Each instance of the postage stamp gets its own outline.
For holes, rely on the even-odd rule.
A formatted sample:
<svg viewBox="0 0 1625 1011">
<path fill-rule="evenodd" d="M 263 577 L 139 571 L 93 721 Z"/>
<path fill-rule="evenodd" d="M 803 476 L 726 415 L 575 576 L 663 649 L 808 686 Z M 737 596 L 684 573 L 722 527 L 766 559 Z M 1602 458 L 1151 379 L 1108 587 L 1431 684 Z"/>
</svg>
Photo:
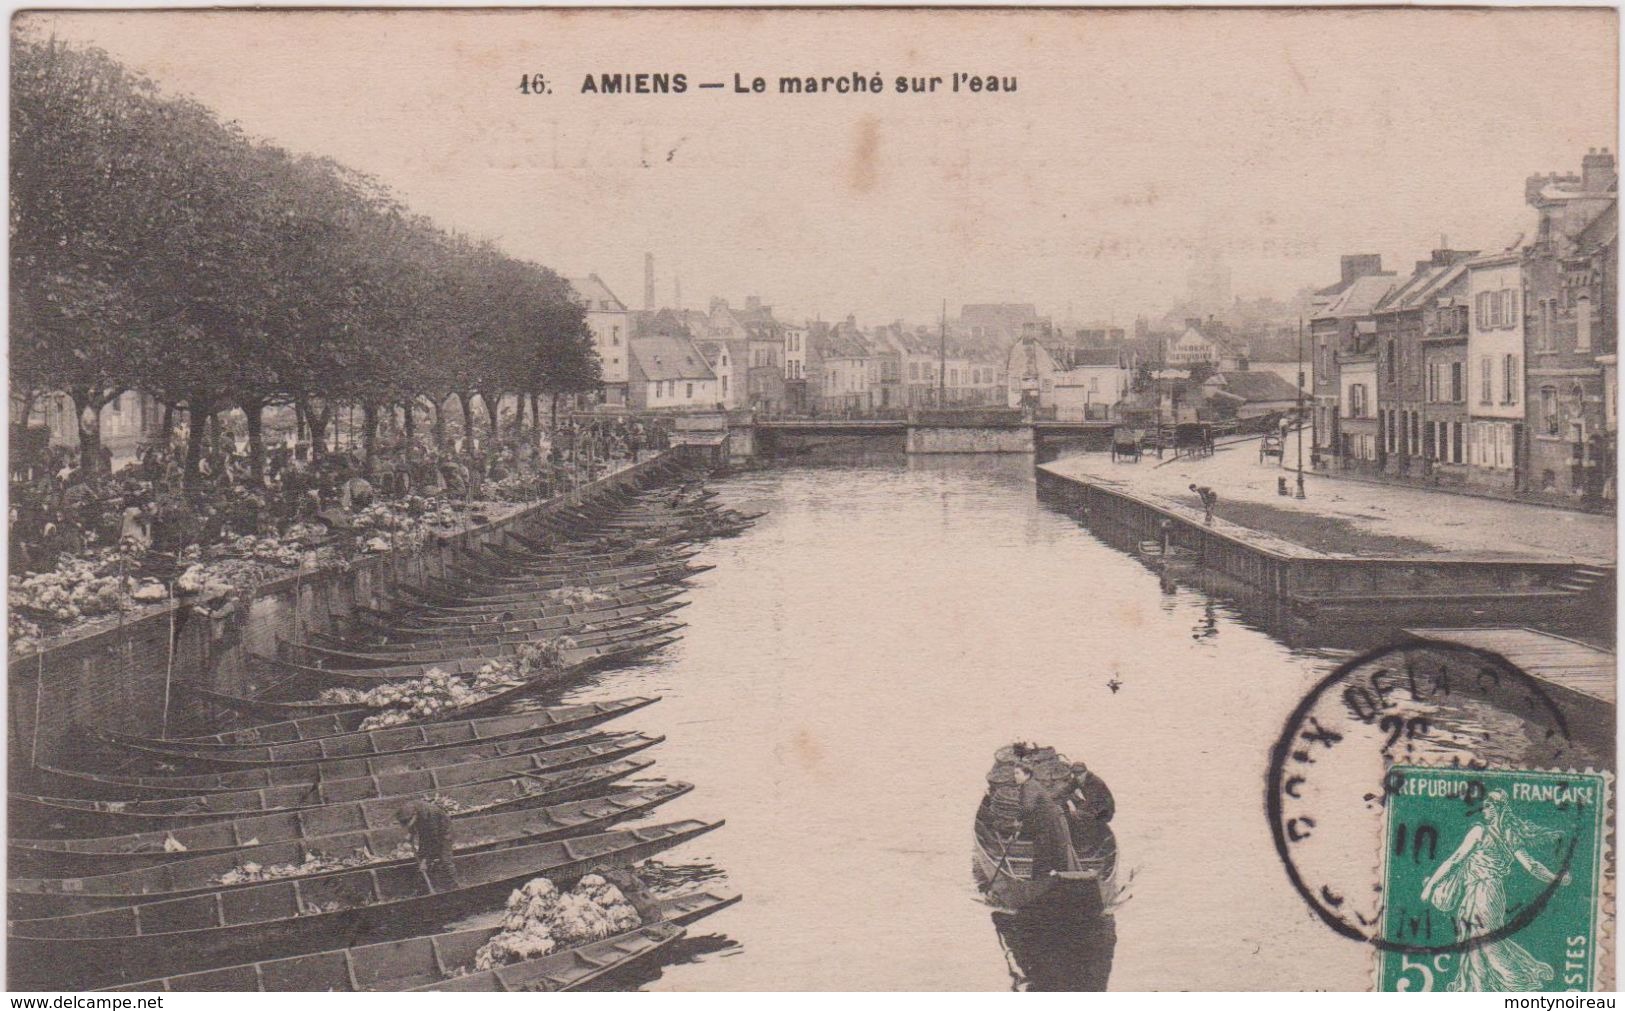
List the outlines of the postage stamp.
<svg viewBox="0 0 1625 1011">
<path fill-rule="evenodd" d="M 1378 989 L 1385 991 L 1591 991 L 1604 984 L 1606 938 L 1600 932 L 1608 888 L 1607 841 L 1610 778 L 1603 773 L 1459 768 L 1397 765 L 1391 770 L 1383 846 L 1383 941 L 1378 950 Z"/>
</svg>

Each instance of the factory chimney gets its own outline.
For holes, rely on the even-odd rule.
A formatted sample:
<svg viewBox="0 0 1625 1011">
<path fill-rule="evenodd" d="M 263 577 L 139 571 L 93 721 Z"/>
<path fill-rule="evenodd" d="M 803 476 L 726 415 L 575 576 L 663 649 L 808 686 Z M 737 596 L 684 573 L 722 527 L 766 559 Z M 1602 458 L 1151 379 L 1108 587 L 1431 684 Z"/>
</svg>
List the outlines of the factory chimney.
<svg viewBox="0 0 1625 1011">
<path fill-rule="evenodd" d="M 643 309 L 650 311 L 655 310 L 655 285 L 654 260 L 652 252 L 645 252 L 644 304 Z"/>
</svg>

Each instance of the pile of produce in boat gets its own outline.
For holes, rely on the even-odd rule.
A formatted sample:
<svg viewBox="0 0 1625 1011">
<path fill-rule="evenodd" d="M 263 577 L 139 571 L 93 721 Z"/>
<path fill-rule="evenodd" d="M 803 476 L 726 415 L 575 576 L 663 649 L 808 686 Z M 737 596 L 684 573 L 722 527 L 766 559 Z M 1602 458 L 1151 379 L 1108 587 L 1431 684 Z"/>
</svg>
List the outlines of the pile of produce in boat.
<svg viewBox="0 0 1625 1011">
<path fill-rule="evenodd" d="M 466 806 L 451 798 L 436 794 L 425 798 L 427 802 L 439 807 L 448 814 L 455 815 L 473 812 L 492 806 L 492 804 L 471 806 Z"/>
<path fill-rule="evenodd" d="M 547 592 L 548 598 L 559 603 L 573 605 L 583 605 L 599 603 L 613 600 L 615 594 L 588 587 L 566 586 Z"/>
<path fill-rule="evenodd" d="M 303 862 L 266 865 L 247 861 L 214 878 L 212 883 L 226 886 L 316 874 L 358 867 L 373 863 L 407 859 L 415 856 L 415 850 L 410 840 L 399 844 L 392 850 L 382 854 L 374 854 L 368 847 L 360 847 L 347 856 L 332 856 L 306 852 Z"/>
<path fill-rule="evenodd" d="M 506 964 L 538 958 L 553 952 L 556 948 L 596 940 L 643 925 L 642 917 L 616 886 L 597 873 L 585 875 L 571 892 L 563 893 L 547 878 L 534 878 L 509 896 L 502 930 L 476 952 L 474 970 L 484 971 Z"/>
<path fill-rule="evenodd" d="M 489 661 L 472 674 L 454 674 L 434 667 L 421 678 L 400 682 L 389 682 L 372 689 L 336 687 L 325 689 L 319 696 L 320 702 L 346 704 L 386 710 L 363 721 L 359 729 L 368 730 L 402 724 L 417 719 L 428 719 L 487 698 L 561 666 L 567 649 L 574 648 L 575 642 L 568 635 L 520 645 L 514 656 Z"/>
</svg>

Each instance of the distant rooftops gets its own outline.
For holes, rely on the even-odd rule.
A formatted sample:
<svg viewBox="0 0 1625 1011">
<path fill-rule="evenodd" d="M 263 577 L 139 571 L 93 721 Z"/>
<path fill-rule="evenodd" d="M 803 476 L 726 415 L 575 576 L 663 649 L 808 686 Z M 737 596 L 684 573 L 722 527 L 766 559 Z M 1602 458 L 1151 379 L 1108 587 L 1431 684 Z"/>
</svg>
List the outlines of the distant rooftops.
<svg viewBox="0 0 1625 1011">
<path fill-rule="evenodd" d="M 682 336 L 658 335 L 637 338 L 630 342 L 630 362 L 633 378 L 642 381 L 693 380 L 715 379 L 714 375 L 703 354 L 692 340 Z"/>
</svg>

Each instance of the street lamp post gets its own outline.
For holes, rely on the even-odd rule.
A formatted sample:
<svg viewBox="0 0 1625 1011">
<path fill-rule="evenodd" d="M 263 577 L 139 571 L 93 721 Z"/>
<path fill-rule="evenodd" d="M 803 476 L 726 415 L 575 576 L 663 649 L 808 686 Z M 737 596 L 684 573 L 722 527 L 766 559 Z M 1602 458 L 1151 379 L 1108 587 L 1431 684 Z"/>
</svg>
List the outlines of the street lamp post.
<svg viewBox="0 0 1625 1011">
<path fill-rule="evenodd" d="M 1303 463 L 1304 392 L 1305 379 L 1303 357 L 1303 322 L 1300 316 L 1298 329 L 1297 352 L 1298 361 L 1297 374 L 1297 453 L 1296 498 L 1301 500 L 1306 498 L 1304 482 Z"/>
</svg>

